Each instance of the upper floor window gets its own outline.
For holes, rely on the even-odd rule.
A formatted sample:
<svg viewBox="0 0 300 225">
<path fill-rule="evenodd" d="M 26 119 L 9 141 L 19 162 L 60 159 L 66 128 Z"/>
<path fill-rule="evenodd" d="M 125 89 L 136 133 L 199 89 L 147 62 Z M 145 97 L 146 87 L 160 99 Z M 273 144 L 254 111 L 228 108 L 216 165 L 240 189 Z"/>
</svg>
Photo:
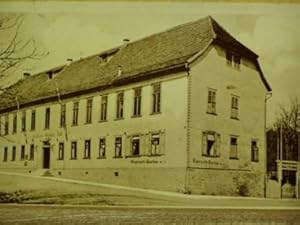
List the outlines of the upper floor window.
<svg viewBox="0 0 300 225">
<path fill-rule="evenodd" d="M 91 98 L 89 99 L 87 99 L 86 112 L 86 123 L 92 123 L 92 109 L 93 99 Z"/>
<path fill-rule="evenodd" d="M 36 124 L 36 112 L 37 111 L 33 110 L 31 112 L 31 130 L 35 130 Z"/>
<path fill-rule="evenodd" d="M 20 160 L 25 160 L 25 145 L 22 145 L 21 147 Z"/>
<path fill-rule="evenodd" d="M 58 148 L 58 160 L 63 160 L 64 158 L 64 142 L 60 142 Z"/>
<path fill-rule="evenodd" d="M 60 121 L 60 125 L 61 127 L 65 127 L 66 123 L 66 104 L 62 104 L 61 106 Z"/>
<path fill-rule="evenodd" d="M 9 131 L 9 117 L 8 113 L 5 117 L 5 121 L 4 132 L 5 135 L 8 135 Z"/>
<path fill-rule="evenodd" d="M 78 120 L 79 106 L 79 102 L 74 102 L 73 105 L 73 116 L 72 125 L 78 125 Z"/>
<path fill-rule="evenodd" d="M 231 99 L 231 118 L 236 119 L 238 119 L 239 103 L 239 98 L 236 96 L 232 96 Z"/>
<path fill-rule="evenodd" d="M 121 119 L 123 118 L 124 108 L 124 93 L 122 92 L 120 93 L 118 93 L 117 96 L 117 108 L 116 117 L 117 119 Z"/>
<path fill-rule="evenodd" d="M 238 143 L 237 138 L 236 136 L 232 136 L 230 139 L 230 147 L 229 158 L 232 159 L 238 159 Z"/>
<path fill-rule="evenodd" d="M 216 114 L 216 90 L 210 89 L 208 91 L 208 98 L 207 113 L 214 114 Z"/>
<path fill-rule="evenodd" d="M 106 152 L 106 139 L 104 138 L 100 138 L 99 141 L 99 151 L 98 158 L 105 158 Z"/>
<path fill-rule="evenodd" d="M 160 113 L 161 109 L 161 84 L 159 83 L 153 85 L 152 102 L 152 113 Z"/>
<path fill-rule="evenodd" d="M 45 109 L 45 129 L 49 129 L 50 127 L 50 108 L 49 107 Z"/>
<path fill-rule="evenodd" d="M 17 113 L 14 113 L 13 116 L 13 133 L 16 133 L 17 131 Z"/>
<path fill-rule="evenodd" d="M 12 156 L 11 161 L 15 161 L 16 159 L 16 146 L 13 146 L 12 149 Z"/>
<path fill-rule="evenodd" d="M 116 137 L 115 140 L 115 157 L 122 157 L 122 137 Z"/>
<path fill-rule="evenodd" d="M 77 142 L 76 141 L 72 141 L 71 144 L 71 159 L 77 159 Z"/>
<path fill-rule="evenodd" d="M 3 161 L 6 162 L 8 159 L 8 147 L 4 147 L 3 157 Z"/>
<path fill-rule="evenodd" d="M 141 114 L 141 98 L 142 98 L 141 94 L 142 90 L 141 88 L 138 88 L 134 90 L 134 103 L 133 116 L 140 116 Z"/>
<path fill-rule="evenodd" d="M 106 121 L 107 119 L 107 111 L 108 97 L 106 96 L 102 96 L 101 99 L 101 110 L 100 121 Z"/>
<path fill-rule="evenodd" d="M 26 131 L 26 111 L 22 111 L 21 122 L 21 129 L 22 131 Z"/>
<path fill-rule="evenodd" d="M 207 131 L 202 133 L 202 155 L 205 156 L 216 157 L 220 156 L 220 134 L 211 131 Z"/>
<path fill-rule="evenodd" d="M 29 160 L 34 160 L 34 144 L 31 144 L 30 147 Z"/>
<path fill-rule="evenodd" d="M 259 160 L 259 149 L 257 143 L 257 141 L 256 140 L 252 140 L 251 143 L 251 161 L 256 162 L 260 161 Z"/>
<path fill-rule="evenodd" d="M 90 159 L 91 157 L 91 141 L 89 140 L 85 140 L 84 153 L 84 159 Z"/>
</svg>

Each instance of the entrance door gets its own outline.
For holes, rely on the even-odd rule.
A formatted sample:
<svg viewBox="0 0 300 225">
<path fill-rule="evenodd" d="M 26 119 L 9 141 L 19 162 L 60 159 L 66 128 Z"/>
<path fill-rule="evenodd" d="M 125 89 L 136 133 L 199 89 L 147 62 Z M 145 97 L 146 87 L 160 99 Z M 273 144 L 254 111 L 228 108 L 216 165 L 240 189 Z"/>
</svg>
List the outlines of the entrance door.
<svg viewBox="0 0 300 225">
<path fill-rule="evenodd" d="M 43 168 L 45 169 L 49 169 L 50 167 L 50 148 L 48 147 L 44 147 L 43 158 Z"/>
</svg>

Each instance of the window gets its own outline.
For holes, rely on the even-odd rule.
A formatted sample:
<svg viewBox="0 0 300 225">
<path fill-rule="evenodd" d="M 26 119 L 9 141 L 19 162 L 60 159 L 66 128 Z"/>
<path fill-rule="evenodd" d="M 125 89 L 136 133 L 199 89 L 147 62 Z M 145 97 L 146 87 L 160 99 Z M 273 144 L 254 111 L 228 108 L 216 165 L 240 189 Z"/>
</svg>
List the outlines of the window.
<svg viewBox="0 0 300 225">
<path fill-rule="evenodd" d="M 8 135 L 9 131 L 9 118 L 8 113 L 5 117 L 5 123 L 4 134 L 7 135 Z"/>
<path fill-rule="evenodd" d="M 36 122 L 36 112 L 37 111 L 33 110 L 31 112 L 31 130 L 35 130 Z"/>
<path fill-rule="evenodd" d="M 14 161 L 16 160 L 16 146 L 13 146 L 12 149 L 12 156 L 11 160 Z"/>
<path fill-rule="evenodd" d="M 32 144 L 31 143 L 30 148 L 29 160 L 34 160 L 34 144 Z"/>
<path fill-rule="evenodd" d="M 105 158 L 106 152 L 105 154 L 106 150 L 106 139 L 104 138 L 100 138 L 99 143 L 99 153 L 98 158 Z"/>
<path fill-rule="evenodd" d="M 61 107 L 60 121 L 60 125 L 61 127 L 65 127 L 66 125 L 66 104 L 62 104 Z"/>
<path fill-rule="evenodd" d="M 71 144 L 71 159 L 77 159 L 77 142 L 76 141 L 72 141 Z"/>
<path fill-rule="evenodd" d="M 236 55 L 234 55 L 233 58 L 234 63 L 234 67 L 237 69 L 240 69 L 241 59 L 241 57 Z"/>
<path fill-rule="evenodd" d="M 22 144 L 21 149 L 20 160 L 25 160 L 25 146 L 23 145 Z"/>
<path fill-rule="evenodd" d="M 159 82 L 158 84 L 154 84 L 153 86 L 152 103 L 152 113 L 160 113 L 161 103 L 161 86 Z"/>
<path fill-rule="evenodd" d="M 208 92 L 208 104 L 207 113 L 214 114 L 216 114 L 216 91 L 211 89 L 209 89 Z"/>
<path fill-rule="evenodd" d="M 49 129 L 50 127 L 50 108 L 46 108 L 45 115 L 45 129 Z"/>
<path fill-rule="evenodd" d="M 23 111 L 22 114 L 21 119 L 22 125 L 21 129 L 22 131 L 26 131 L 26 111 Z"/>
<path fill-rule="evenodd" d="M 236 96 L 232 96 L 231 101 L 231 118 L 236 119 L 238 119 L 238 113 L 239 103 L 238 105 L 239 98 Z"/>
<path fill-rule="evenodd" d="M 101 99 L 101 110 L 100 121 L 106 121 L 107 119 L 107 109 L 108 97 L 106 96 L 102 96 Z"/>
<path fill-rule="evenodd" d="M 203 137 L 202 144 L 202 155 L 204 156 L 213 157 L 217 157 L 221 154 L 219 154 L 220 138 L 220 134 L 215 133 L 217 132 L 208 131 L 207 132 L 203 132 L 203 134 L 202 139 Z"/>
<path fill-rule="evenodd" d="M 92 123 L 92 107 L 93 99 L 87 99 L 87 104 L 86 108 L 87 106 L 86 113 L 86 123 Z"/>
<path fill-rule="evenodd" d="M 151 155 L 159 155 L 161 154 L 160 143 L 160 135 L 158 134 L 152 134 L 151 137 Z"/>
<path fill-rule="evenodd" d="M 72 124 L 74 125 L 78 125 L 78 116 L 79 106 L 79 102 L 74 102 L 73 105 L 73 119 Z"/>
<path fill-rule="evenodd" d="M 134 103 L 133 116 L 141 116 L 141 96 L 142 98 L 141 93 L 142 89 L 140 88 L 136 89 L 134 91 Z"/>
<path fill-rule="evenodd" d="M 117 96 L 117 108 L 116 117 L 117 119 L 121 119 L 123 118 L 124 102 L 124 93 L 122 92 L 123 93 L 118 93 Z"/>
<path fill-rule="evenodd" d="M 62 142 L 59 143 L 58 154 L 58 160 L 63 160 L 64 158 L 64 143 Z"/>
<path fill-rule="evenodd" d="M 4 147 L 3 157 L 3 161 L 6 162 L 8 159 L 8 147 Z"/>
<path fill-rule="evenodd" d="M 11 132 L 16 133 L 17 131 L 17 113 L 14 113 L 13 118 L 13 131 Z"/>
<path fill-rule="evenodd" d="M 241 59 L 242 58 L 238 55 L 234 54 L 231 52 L 226 52 L 226 59 L 227 65 L 232 66 L 234 66 L 234 68 L 239 69 L 240 69 Z"/>
<path fill-rule="evenodd" d="M 140 155 L 140 137 L 138 136 L 134 136 L 132 139 L 131 154 L 131 155 L 136 156 L 136 155 Z"/>
<path fill-rule="evenodd" d="M 251 145 L 251 161 L 256 162 L 260 161 L 259 160 L 259 149 L 257 145 L 257 141 L 256 140 L 252 140 Z"/>
<path fill-rule="evenodd" d="M 230 149 L 229 158 L 232 159 L 238 159 L 238 146 L 237 137 L 231 137 L 230 140 Z"/>
<path fill-rule="evenodd" d="M 116 137 L 115 140 L 115 155 L 116 159 L 118 157 L 122 157 L 122 137 Z"/>
<path fill-rule="evenodd" d="M 227 65 L 231 65 L 230 66 L 232 65 L 233 55 L 232 53 L 227 51 L 226 54 L 226 59 Z"/>
<path fill-rule="evenodd" d="M 85 140 L 84 153 L 84 159 L 90 159 L 91 157 L 91 141 L 89 140 Z"/>
</svg>

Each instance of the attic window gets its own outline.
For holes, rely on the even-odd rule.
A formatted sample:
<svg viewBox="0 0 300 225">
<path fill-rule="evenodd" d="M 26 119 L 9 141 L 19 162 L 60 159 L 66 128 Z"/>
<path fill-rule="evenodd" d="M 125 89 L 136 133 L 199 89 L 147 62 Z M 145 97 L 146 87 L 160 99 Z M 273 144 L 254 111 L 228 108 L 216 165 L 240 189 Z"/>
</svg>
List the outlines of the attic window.
<svg viewBox="0 0 300 225">
<path fill-rule="evenodd" d="M 234 54 L 231 52 L 227 51 L 226 54 L 226 59 L 227 65 L 232 66 L 237 69 L 240 69 L 241 59 L 241 57 L 239 55 L 235 54 Z"/>
<path fill-rule="evenodd" d="M 63 68 L 59 68 L 59 69 L 48 71 L 47 74 L 49 79 L 53 79 Z"/>
</svg>

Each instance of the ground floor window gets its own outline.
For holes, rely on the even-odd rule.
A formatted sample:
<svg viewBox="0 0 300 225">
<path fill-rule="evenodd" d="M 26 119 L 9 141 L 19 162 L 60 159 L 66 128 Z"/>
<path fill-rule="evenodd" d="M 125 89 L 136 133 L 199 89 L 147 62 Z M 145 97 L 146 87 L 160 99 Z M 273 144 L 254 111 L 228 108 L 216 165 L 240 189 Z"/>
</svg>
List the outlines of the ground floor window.
<svg viewBox="0 0 300 225">
<path fill-rule="evenodd" d="M 77 142 L 76 141 L 72 141 L 71 144 L 71 159 L 77 159 Z"/>
<path fill-rule="evenodd" d="M 251 161 L 256 162 L 260 161 L 259 160 L 259 150 L 258 145 L 256 140 L 252 140 L 251 143 Z"/>
<path fill-rule="evenodd" d="M 230 147 L 229 158 L 232 159 L 238 159 L 238 141 L 237 137 L 234 136 L 230 138 Z"/>
<path fill-rule="evenodd" d="M 131 155 L 140 155 L 140 137 L 138 136 L 133 136 L 132 138 L 131 151 Z"/>
<path fill-rule="evenodd" d="M 12 149 L 12 159 L 10 160 L 15 161 L 16 159 L 16 146 L 13 146 Z"/>
<path fill-rule="evenodd" d="M 8 147 L 4 147 L 3 157 L 3 161 L 6 162 L 8 158 Z"/>
<path fill-rule="evenodd" d="M 20 160 L 25 160 L 25 145 L 22 145 L 21 148 Z"/>
<path fill-rule="evenodd" d="M 85 140 L 84 153 L 84 159 L 90 159 L 91 157 L 91 140 Z"/>
<path fill-rule="evenodd" d="M 219 157 L 220 155 L 220 134 L 217 133 L 213 131 L 204 131 L 202 135 L 202 154 L 203 156 L 212 157 Z"/>
<path fill-rule="evenodd" d="M 160 143 L 160 135 L 159 133 L 157 134 L 151 134 L 151 155 L 159 155 L 161 154 Z"/>
<path fill-rule="evenodd" d="M 115 157 L 122 157 L 122 137 L 116 137 L 115 140 Z"/>
<path fill-rule="evenodd" d="M 58 156 L 58 160 L 63 160 L 64 158 L 64 143 L 62 142 L 59 143 Z"/>
<path fill-rule="evenodd" d="M 29 160 L 34 160 L 34 144 L 32 144 L 31 143 L 30 148 Z"/>
<path fill-rule="evenodd" d="M 106 139 L 104 138 L 100 138 L 99 141 L 99 151 L 98 158 L 105 158 L 106 152 Z"/>
</svg>

